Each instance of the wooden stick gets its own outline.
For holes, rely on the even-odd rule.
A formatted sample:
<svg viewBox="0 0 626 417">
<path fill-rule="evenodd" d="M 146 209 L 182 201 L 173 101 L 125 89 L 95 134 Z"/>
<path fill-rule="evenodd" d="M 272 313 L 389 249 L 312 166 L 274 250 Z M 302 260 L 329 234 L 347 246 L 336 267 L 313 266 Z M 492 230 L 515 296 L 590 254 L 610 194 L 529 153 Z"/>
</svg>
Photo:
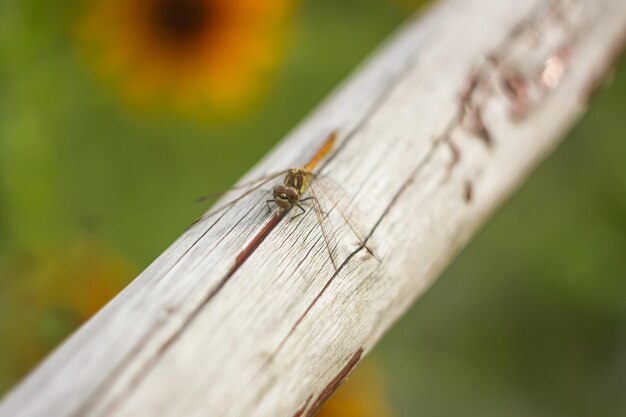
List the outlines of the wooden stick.
<svg viewBox="0 0 626 417">
<path fill-rule="evenodd" d="M 247 181 L 273 171 L 303 164 L 331 131 L 338 131 L 337 145 L 319 165 L 319 173 L 342 185 L 352 206 L 362 213 L 363 237 L 381 262 L 372 258 L 331 208 L 326 221 L 338 270 L 330 262 L 317 221 L 311 210 L 294 220 L 268 215 L 264 202 L 269 196 L 259 191 L 217 215 L 195 224 L 115 299 L 70 338 L 6 397 L 0 407 L 1 417 L 70 416 L 187 416 L 272 417 L 311 416 L 390 326 L 427 287 L 489 215 L 557 144 L 562 136 L 585 109 L 592 91 L 622 48 L 626 30 L 626 1 L 618 0 L 446 0 L 405 27 L 242 180 Z"/>
</svg>

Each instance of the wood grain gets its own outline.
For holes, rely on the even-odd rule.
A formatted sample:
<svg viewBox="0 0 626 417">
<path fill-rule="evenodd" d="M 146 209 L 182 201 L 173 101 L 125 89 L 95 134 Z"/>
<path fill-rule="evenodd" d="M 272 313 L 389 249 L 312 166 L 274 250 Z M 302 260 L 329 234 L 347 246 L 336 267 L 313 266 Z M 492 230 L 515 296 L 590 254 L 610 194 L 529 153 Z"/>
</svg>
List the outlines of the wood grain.
<svg viewBox="0 0 626 417">
<path fill-rule="evenodd" d="M 338 270 L 333 269 L 312 209 L 298 219 L 269 217 L 264 202 L 269 195 L 261 190 L 233 207 L 192 226 L 123 292 L 70 338 L 0 403 L 1 417 L 70 416 L 214 416 L 245 417 L 311 415 L 393 323 L 430 284 L 476 230 L 555 145 L 588 105 L 587 100 L 623 46 L 626 23 L 626 1 L 616 0 L 446 0 L 402 28 L 271 153 L 241 180 L 246 181 L 274 171 L 303 164 L 331 131 L 338 131 L 338 145 L 319 166 L 318 174 L 340 184 L 367 241 L 380 261 L 370 256 L 328 202 L 327 225 Z"/>
</svg>

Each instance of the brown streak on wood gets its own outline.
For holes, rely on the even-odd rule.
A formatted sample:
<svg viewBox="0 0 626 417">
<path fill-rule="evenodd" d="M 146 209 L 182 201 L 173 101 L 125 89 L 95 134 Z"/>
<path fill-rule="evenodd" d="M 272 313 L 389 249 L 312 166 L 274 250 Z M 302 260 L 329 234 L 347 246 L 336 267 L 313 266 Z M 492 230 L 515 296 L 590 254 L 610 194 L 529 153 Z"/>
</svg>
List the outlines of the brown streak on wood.
<svg viewBox="0 0 626 417">
<path fill-rule="evenodd" d="M 311 401 L 312 397 L 312 395 L 310 395 L 302 406 L 297 410 L 293 416 L 294 417 L 302 417 L 307 408 L 310 401 Z"/>
<path fill-rule="evenodd" d="M 461 157 L 461 153 L 459 147 L 454 143 L 450 137 L 449 137 L 443 141 L 448 145 L 451 155 L 450 161 L 449 161 L 447 169 L 447 174 L 449 175 L 454 167 L 459 163 Z"/>
<path fill-rule="evenodd" d="M 493 139 L 491 134 L 489 130 L 486 126 L 483 119 L 482 114 L 480 107 L 473 107 L 471 114 L 471 126 L 471 130 L 478 138 L 482 140 L 485 145 L 490 149 L 493 145 Z"/>
<path fill-rule="evenodd" d="M 482 73 L 478 70 L 471 74 L 468 80 L 467 85 L 460 95 L 459 97 L 461 102 L 461 108 L 466 103 L 468 103 L 471 99 L 482 78 Z"/>
<path fill-rule="evenodd" d="M 463 194 L 464 201 L 468 204 L 472 201 L 473 197 L 473 186 L 472 182 L 468 180 L 468 181 L 465 182 Z"/>
<path fill-rule="evenodd" d="M 143 349 L 147 343 L 164 323 L 164 320 L 159 320 L 150 330 L 143 339 L 139 341 L 126 357 L 121 362 L 99 386 L 94 391 L 86 400 L 71 416 L 76 417 L 82 416 L 95 406 L 96 402 L 96 398 L 100 397 L 106 391 L 108 387 L 121 373 Z M 227 213 L 224 213 L 210 226 L 186 249 L 170 268 L 166 271 L 164 275 L 169 274 L 196 245 L 219 221 Z M 151 359 L 133 379 L 137 384 L 141 379 L 146 371 L 155 361 Z M 166 350 L 171 345 L 176 335 L 171 338 L 166 340 L 159 350 L 160 353 Z M 115 408 L 117 404 L 115 401 L 106 408 L 107 412 Z M 176 310 L 170 306 L 168 316 L 170 316 Z M 229 230 L 231 231 L 242 221 L 243 217 Z M 189 228 L 197 224 L 197 220 Z M 211 293 L 211 298 L 212 296 L 216 293 Z"/>
<path fill-rule="evenodd" d="M 310 417 L 314 416 L 328 399 L 337 389 L 345 379 L 350 372 L 358 363 L 363 353 L 363 348 L 359 348 L 353 355 L 345 366 L 340 371 L 326 386 L 321 392 L 313 403 L 306 415 L 306 417 Z"/>
<path fill-rule="evenodd" d="M 273 357 L 279 353 L 289 338 L 295 331 L 299 325 L 308 314 L 330 285 L 334 280 L 348 260 L 349 260 L 356 251 L 355 251 L 341 264 L 326 283 L 313 300 L 307 307 L 303 313 L 296 321 L 288 333 L 283 339 L 274 352 L 272 356 Z M 360 247 L 357 251 L 361 249 Z"/>
<path fill-rule="evenodd" d="M 289 210 L 278 210 L 240 253 L 236 257 L 235 263 L 227 275 L 227 279 L 235 273 L 243 264 L 248 258 L 259 246 L 282 219 Z"/>
<path fill-rule="evenodd" d="M 495 57 L 498 55 L 491 54 L 486 64 L 479 69 L 470 74 L 467 85 L 460 95 L 460 99 L 458 115 L 456 123 L 457 126 L 453 125 L 451 130 L 458 126 L 463 127 L 483 141 L 485 145 L 490 148 L 493 144 L 493 139 L 491 134 L 484 122 L 482 116 L 482 108 L 481 103 L 478 103 L 476 96 L 481 90 L 489 92 L 488 75 L 491 66 L 495 66 L 500 61 Z"/>
<path fill-rule="evenodd" d="M 278 210 L 254 237 L 250 242 L 237 256 L 234 265 L 213 290 L 205 297 L 197 308 L 190 314 L 188 318 L 177 331 L 172 334 L 159 348 L 156 354 L 149 360 L 145 364 L 139 372 L 133 377 L 130 385 L 135 386 L 139 384 L 164 353 L 170 348 L 188 326 L 192 323 L 199 313 L 206 305 L 223 287 L 232 276 L 242 265 L 245 261 L 258 247 L 269 234 L 284 217 L 288 210 Z M 93 406 L 93 401 L 89 401 L 72 416 L 77 417 L 83 414 Z M 119 406 L 117 401 L 113 401 L 104 410 L 103 415 L 108 415 Z M 136 349 L 137 353 L 142 350 L 143 344 Z M 99 390 L 106 389 L 104 384 Z M 237 223 L 242 221 L 243 217 Z"/>
<path fill-rule="evenodd" d="M 511 107 L 510 116 L 513 121 L 520 122 L 528 116 L 529 84 L 527 79 L 517 71 L 508 71 L 502 78 L 502 86 L 511 103 Z"/>
<path fill-rule="evenodd" d="M 493 209 L 492 202 L 502 200 L 555 144 L 599 86 L 603 74 L 619 56 L 626 40 L 626 4 L 621 0 L 506 1 L 503 8 L 484 8 L 481 0 L 448 0 L 423 27 L 401 33 L 396 40 L 352 81 L 275 152 L 281 158 L 307 151 L 311 135 L 338 127 L 344 138 L 317 169 L 333 170 L 340 177 L 351 175 L 358 187 L 350 189 L 353 198 L 361 201 L 359 189 L 370 187 L 369 166 L 381 168 L 380 187 L 373 187 L 370 232 L 364 241 L 383 239 L 388 242 L 385 262 L 389 265 L 413 255 L 409 249 L 424 242 L 424 235 L 442 240 L 441 249 L 425 246 L 427 266 L 399 265 L 406 273 L 392 276 L 387 268 L 379 268 L 381 278 L 403 278 L 389 281 L 403 300 L 380 311 L 350 309 L 375 297 L 390 296 L 384 284 L 356 291 L 355 285 L 371 276 L 370 265 L 354 262 L 354 268 L 345 268 L 339 280 L 315 254 L 324 248 L 317 240 L 307 251 L 287 242 L 288 235 L 264 241 L 279 220 L 245 208 L 257 207 L 252 200 L 233 212 L 242 219 L 218 232 L 211 221 L 197 226 L 102 314 L 97 316 L 0 404 L 0 416 L 36 417 L 54 409 L 57 416 L 152 415 L 177 416 L 182 408 L 190 414 L 207 413 L 243 416 L 288 416 L 301 417 L 314 414 L 354 366 L 354 335 L 358 335 L 359 345 L 373 346 L 379 336 L 367 323 L 379 317 L 398 318 L 425 287 L 412 281 L 432 282 L 438 265 L 443 265 Z M 315 287 L 295 279 L 296 286 L 272 285 L 275 280 L 292 278 L 292 265 L 274 269 L 262 256 L 251 256 L 261 244 L 309 259 L 307 276 L 317 276 Z M 472 112 L 477 109 L 497 141 L 498 152 L 466 152 L 460 133 L 470 133 L 477 128 Z M 536 76 L 551 56 L 564 63 L 563 45 L 575 51 L 568 75 L 543 89 Z M 446 115 L 420 137 L 400 127 L 415 121 L 405 117 L 412 105 L 427 116 Z M 278 349 L 289 339 L 273 369 L 252 370 L 245 364 L 257 363 L 285 336 Z M 423 203 L 423 209 L 452 227 L 431 227 L 403 214 Z M 461 68 L 466 79 L 442 76 L 442 81 L 459 83 L 439 90 L 423 80 L 452 68 Z M 459 180 L 441 185 L 442 192 L 427 185 L 442 174 L 452 159 Z M 258 276 L 273 287 L 266 293 L 260 285 L 241 300 L 239 292 Z M 458 27 L 457 16 L 467 15 L 467 40 L 445 36 Z M 476 166 L 490 173 L 491 186 L 477 190 Z M 320 368 L 312 379 L 290 371 L 292 364 Z M 410 155 L 384 151 L 384 142 L 405 144 Z M 332 324 L 335 331 L 319 336 L 304 326 Z M 221 337 L 211 338 L 212 331 L 225 325 L 225 318 L 232 319 L 232 328 Z M 365 315 L 356 321 L 335 321 L 336 315 L 358 313 Z M 229 379 L 210 385 L 223 366 L 229 371 Z M 509 111 L 523 113 L 524 127 L 513 124 Z M 235 352 L 229 348 L 250 334 L 252 342 Z M 327 164 L 342 150 L 350 164 Z M 225 284 L 232 286 L 237 297 L 222 297 Z M 249 234 L 239 221 L 250 222 L 259 230 Z M 237 308 L 266 300 L 263 309 Z M 579 6 L 599 5 L 609 9 L 591 8 L 578 15 Z M 340 270 L 364 247 L 360 247 L 343 260 Z M 255 268 L 257 264 L 272 271 L 263 277 Z M 283 326 L 274 326 L 275 318 L 284 312 Z M 505 76 L 518 72 L 521 79 L 505 80 Z M 375 159 L 368 151 L 375 147 L 381 153 Z M 242 403 L 231 413 L 233 397 Z M 480 19 L 505 24 L 485 25 Z M 546 16 L 549 3 L 557 7 Z M 186 384 L 173 391 L 171 384 Z M 135 337 L 118 337 L 132 331 Z M 454 54 L 461 47 L 468 54 Z M 301 258 L 295 270 L 305 266 Z M 325 308 L 312 308 L 318 301 Z M 347 369 L 337 370 L 347 360 Z M 338 293 L 344 300 L 333 302 Z M 143 312 L 141 306 L 155 306 Z M 207 302 L 216 310 L 208 312 Z M 207 365 L 206 373 L 197 370 Z"/>
<path fill-rule="evenodd" d="M 266 364 L 270 362 L 280 351 L 299 325 L 345 266 L 359 251 L 363 249 L 380 224 L 405 191 L 409 184 L 413 182 L 417 174 L 424 165 L 431 159 L 439 145 L 443 143 L 441 140 L 436 140 L 423 161 L 418 164 L 394 195 L 389 203 L 385 208 L 366 237 L 361 245 L 351 253 L 342 263 L 326 283 L 320 292 L 316 296 L 303 313 L 298 319 L 267 361 Z"/>
</svg>

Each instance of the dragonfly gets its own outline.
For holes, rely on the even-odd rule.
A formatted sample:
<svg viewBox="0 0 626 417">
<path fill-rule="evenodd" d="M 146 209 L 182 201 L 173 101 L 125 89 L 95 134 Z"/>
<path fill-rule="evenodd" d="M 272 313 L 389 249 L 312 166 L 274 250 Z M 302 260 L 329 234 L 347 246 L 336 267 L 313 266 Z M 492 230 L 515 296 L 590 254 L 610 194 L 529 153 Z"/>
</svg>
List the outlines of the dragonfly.
<svg viewBox="0 0 626 417">
<path fill-rule="evenodd" d="M 308 162 L 300 167 L 294 167 L 275 172 L 247 183 L 232 187 L 229 191 L 240 189 L 247 189 L 243 194 L 206 214 L 197 220 L 194 224 L 214 215 L 234 205 L 264 185 L 271 181 L 283 176 L 283 181 L 272 188 L 272 198 L 265 201 L 270 214 L 274 204 L 277 209 L 274 215 L 283 215 L 295 208 L 300 210 L 298 214 L 292 216 L 292 220 L 308 212 L 301 203 L 311 202 L 322 233 L 325 246 L 334 269 L 338 270 L 337 263 L 332 253 L 329 236 L 325 223 L 325 219 L 328 214 L 321 209 L 320 195 L 329 200 L 337 210 L 360 244 L 369 254 L 378 259 L 357 230 L 353 220 L 346 209 L 342 207 L 339 200 L 329 190 L 329 185 L 313 171 L 328 154 L 334 146 L 337 138 L 337 132 L 332 132 Z M 198 201 L 210 200 L 224 194 L 220 193 L 201 197 Z"/>
</svg>

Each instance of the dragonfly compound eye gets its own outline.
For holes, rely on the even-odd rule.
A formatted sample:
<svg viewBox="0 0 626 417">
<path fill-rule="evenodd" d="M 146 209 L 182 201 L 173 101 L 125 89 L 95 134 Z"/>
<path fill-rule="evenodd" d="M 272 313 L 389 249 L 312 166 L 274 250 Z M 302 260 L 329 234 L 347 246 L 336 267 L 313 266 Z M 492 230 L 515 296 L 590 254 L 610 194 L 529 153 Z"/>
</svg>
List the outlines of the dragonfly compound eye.
<svg viewBox="0 0 626 417">
<path fill-rule="evenodd" d="M 300 198 L 296 189 L 291 187 L 287 187 L 285 191 L 287 198 L 290 202 L 295 202 Z"/>
<path fill-rule="evenodd" d="M 273 195 L 276 199 L 276 197 L 280 197 L 285 194 L 285 186 L 281 184 L 277 185 L 276 185 L 273 190 Z"/>
</svg>

